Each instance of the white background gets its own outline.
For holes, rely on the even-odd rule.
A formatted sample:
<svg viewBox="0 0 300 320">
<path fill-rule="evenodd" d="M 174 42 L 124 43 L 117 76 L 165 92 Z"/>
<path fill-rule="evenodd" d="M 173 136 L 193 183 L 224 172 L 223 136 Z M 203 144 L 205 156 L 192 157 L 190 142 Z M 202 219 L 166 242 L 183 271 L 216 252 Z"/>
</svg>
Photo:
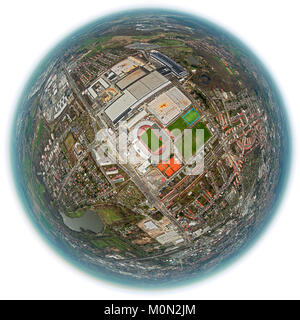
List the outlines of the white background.
<svg viewBox="0 0 300 320">
<path fill-rule="evenodd" d="M 22 1 L 10 0 L 2 3 L 0 17 L 0 77 L 1 143 L 0 186 L 1 208 L 0 231 L 0 298 L 5 299 L 15 298 L 20 299 L 157 299 L 257 299 L 300 298 L 300 263 L 299 248 L 300 242 L 299 177 L 299 122 L 300 110 L 299 99 L 300 95 L 299 38 L 300 25 L 299 12 L 300 6 L 297 0 L 276 1 L 258 0 L 245 1 L 235 0 L 218 1 L 214 0 L 196 1 L 189 0 L 139 1 L 129 0 L 123 1 L 111 0 L 107 1 L 31 0 Z M 92 278 L 71 266 L 59 257 L 43 241 L 33 228 L 24 212 L 16 196 L 9 167 L 8 146 L 9 132 L 18 96 L 25 82 L 41 58 L 60 40 L 73 30 L 95 18 L 114 10 L 150 6 L 156 6 L 184 10 L 204 17 L 226 28 L 245 42 L 258 56 L 272 73 L 282 92 L 291 121 L 294 153 L 292 171 L 287 192 L 275 219 L 258 243 L 238 261 L 222 272 L 204 281 L 196 283 L 192 286 L 166 291 L 149 292 L 118 287 Z"/>
</svg>

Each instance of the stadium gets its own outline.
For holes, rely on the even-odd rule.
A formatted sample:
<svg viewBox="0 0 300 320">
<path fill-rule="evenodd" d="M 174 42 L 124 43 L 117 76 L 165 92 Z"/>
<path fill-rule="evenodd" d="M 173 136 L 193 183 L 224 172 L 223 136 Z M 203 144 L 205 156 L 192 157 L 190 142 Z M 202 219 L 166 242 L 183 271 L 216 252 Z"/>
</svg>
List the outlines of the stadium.
<svg viewBox="0 0 300 320">
<path fill-rule="evenodd" d="M 159 133 L 159 132 L 152 127 L 148 125 L 143 125 L 145 126 L 140 127 L 138 131 L 138 137 L 141 142 L 146 146 L 151 153 L 156 154 L 160 154 L 164 145 Z"/>
<path fill-rule="evenodd" d="M 140 121 L 131 132 L 132 143 L 137 153 L 143 158 L 148 160 L 152 163 L 158 163 L 164 160 L 169 159 L 170 153 L 170 138 L 166 131 L 162 129 L 155 121 Z"/>
</svg>

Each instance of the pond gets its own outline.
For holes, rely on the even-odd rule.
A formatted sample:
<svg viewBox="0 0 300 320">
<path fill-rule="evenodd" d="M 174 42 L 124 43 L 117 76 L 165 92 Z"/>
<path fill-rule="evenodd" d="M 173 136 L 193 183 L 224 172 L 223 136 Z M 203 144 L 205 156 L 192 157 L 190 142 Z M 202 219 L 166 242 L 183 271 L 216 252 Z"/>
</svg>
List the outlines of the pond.
<svg viewBox="0 0 300 320">
<path fill-rule="evenodd" d="M 91 211 L 86 211 L 81 217 L 75 218 L 71 218 L 60 212 L 61 215 L 63 219 L 65 225 L 74 231 L 80 232 L 84 230 L 88 230 L 93 232 L 98 233 L 102 232 L 104 226 L 101 220 L 97 214 L 95 212 Z"/>
</svg>

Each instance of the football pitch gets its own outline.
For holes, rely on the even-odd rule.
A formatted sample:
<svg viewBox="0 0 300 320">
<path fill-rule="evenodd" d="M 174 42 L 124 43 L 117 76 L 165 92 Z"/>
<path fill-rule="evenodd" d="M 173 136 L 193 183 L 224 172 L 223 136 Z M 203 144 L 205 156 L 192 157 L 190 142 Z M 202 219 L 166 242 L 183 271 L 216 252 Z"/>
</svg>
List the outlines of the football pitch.
<svg viewBox="0 0 300 320">
<path fill-rule="evenodd" d="M 192 125 L 200 116 L 200 114 L 193 108 L 184 115 L 183 118 L 189 125 Z"/>
<path fill-rule="evenodd" d="M 191 125 L 198 119 L 199 119 L 200 115 L 197 111 L 193 108 L 184 115 L 181 117 L 180 117 L 174 122 L 170 125 L 169 124 L 168 129 L 175 137 L 177 136 L 183 131 Z M 180 129 L 179 130 L 175 130 L 176 129 Z M 175 131 L 173 132 L 172 132 L 173 130 Z"/>
<path fill-rule="evenodd" d="M 140 137 L 144 143 L 150 150 L 154 152 L 158 150 L 162 145 L 163 144 L 160 138 L 153 132 L 151 128 L 150 128 L 146 130 Z"/>
</svg>

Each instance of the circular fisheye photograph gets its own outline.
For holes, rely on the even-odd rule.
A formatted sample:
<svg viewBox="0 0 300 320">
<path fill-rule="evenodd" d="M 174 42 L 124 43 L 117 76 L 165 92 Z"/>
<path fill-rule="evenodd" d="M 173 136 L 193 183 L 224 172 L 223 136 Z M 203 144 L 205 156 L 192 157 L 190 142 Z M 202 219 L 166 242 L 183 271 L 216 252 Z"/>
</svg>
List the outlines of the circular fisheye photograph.
<svg viewBox="0 0 300 320">
<path fill-rule="evenodd" d="M 11 137 L 11 165 L 18 194 L 24 211 L 43 239 L 68 262 L 90 275 L 104 281 L 130 287 L 152 289 L 166 288 L 193 283 L 221 271 L 246 252 L 258 239 L 274 216 L 284 192 L 290 162 L 289 131 L 285 110 L 278 90 L 267 70 L 249 48 L 233 35 L 205 19 L 179 11 L 151 9 L 141 9 L 120 12 L 100 18 L 77 30 L 60 42 L 38 65 L 25 85 L 16 108 Z"/>
</svg>

